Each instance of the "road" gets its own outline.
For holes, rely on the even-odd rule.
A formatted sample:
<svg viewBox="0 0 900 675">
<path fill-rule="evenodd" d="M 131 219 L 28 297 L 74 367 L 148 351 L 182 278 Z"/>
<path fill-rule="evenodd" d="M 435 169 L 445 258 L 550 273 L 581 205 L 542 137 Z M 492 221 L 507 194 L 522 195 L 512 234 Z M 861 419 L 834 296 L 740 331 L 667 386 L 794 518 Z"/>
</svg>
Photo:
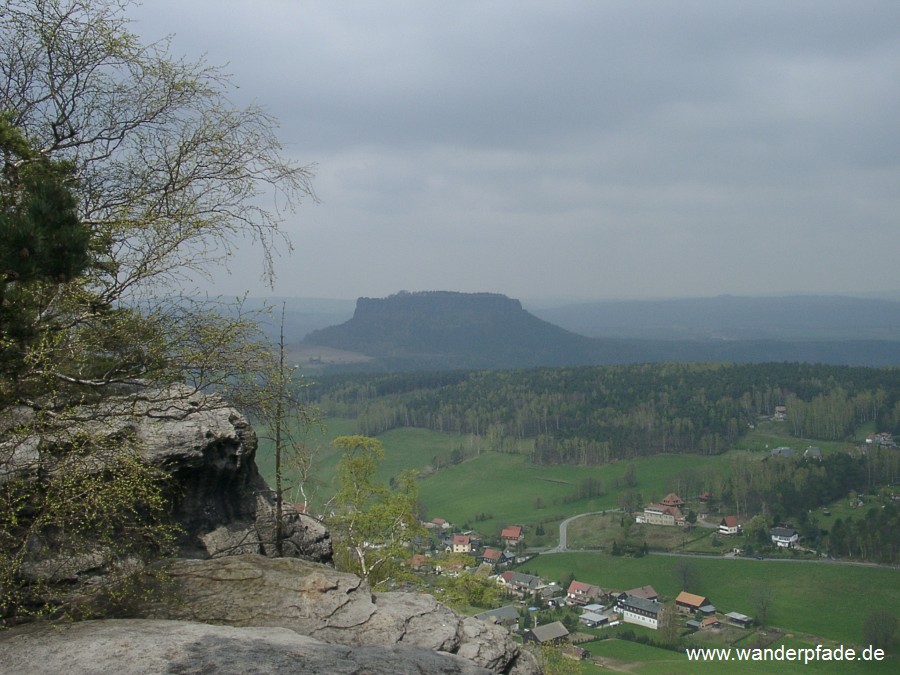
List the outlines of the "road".
<svg viewBox="0 0 900 675">
<path fill-rule="evenodd" d="M 825 558 L 810 559 L 786 558 L 764 558 L 760 559 L 752 557 L 735 555 L 715 555 L 666 551 L 650 551 L 650 555 L 661 555 L 677 557 L 683 557 L 744 560 L 757 560 L 761 562 L 802 563 L 812 563 L 870 567 L 884 567 L 892 569 L 900 569 L 896 566 L 875 563 L 840 560 Z M 530 552 L 546 554 L 570 552 L 567 543 L 567 530 L 570 523 L 580 518 L 593 515 L 598 515 L 615 512 L 621 512 L 621 509 L 608 509 L 603 511 L 588 512 L 575 515 L 565 519 L 559 524 L 559 542 L 557 546 L 546 549 L 529 549 Z M 708 523 L 700 524 L 705 527 L 718 527 Z M 592 552 L 599 553 L 599 550 L 578 552 Z"/>
<path fill-rule="evenodd" d="M 598 511 L 579 514 L 568 518 L 562 521 L 559 526 L 559 542 L 557 546 L 549 549 L 543 550 L 542 553 L 559 553 L 568 551 L 567 544 L 567 530 L 569 523 L 577 519 L 587 516 L 620 511 L 620 509 L 610 509 L 603 511 Z"/>
</svg>

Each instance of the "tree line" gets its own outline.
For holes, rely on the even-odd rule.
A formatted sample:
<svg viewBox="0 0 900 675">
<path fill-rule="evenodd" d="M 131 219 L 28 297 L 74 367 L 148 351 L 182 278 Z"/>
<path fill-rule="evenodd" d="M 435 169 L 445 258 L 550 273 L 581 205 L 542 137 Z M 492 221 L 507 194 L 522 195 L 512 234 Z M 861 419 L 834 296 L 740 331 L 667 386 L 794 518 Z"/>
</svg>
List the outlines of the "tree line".
<svg viewBox="0 0 900 675">
<path fill-rule="evenodd" d="M 664 453 L 691 453 L 718 454 L 727 448 L 762 417 L 774 415 L 777 406 L 786 406 L 786 431 L 800 438 L 848 439 L 860 423 L 875 422 L 880 430 L 900 432 L 900 379 L 897 368 L 868 368 L 805 364 L 773 363 L 769 364 L 656 364 L 551 368 L 519 370 L 325 377 L 307 392 L 325 414 L 356 418 L 360 433 L 375 435 L 396 427 L 411 426 L 484 438 L 497 451 L 521 451 L 527 438 L 534 463 L 595 465 L 610 461 Z"/>
</svg>

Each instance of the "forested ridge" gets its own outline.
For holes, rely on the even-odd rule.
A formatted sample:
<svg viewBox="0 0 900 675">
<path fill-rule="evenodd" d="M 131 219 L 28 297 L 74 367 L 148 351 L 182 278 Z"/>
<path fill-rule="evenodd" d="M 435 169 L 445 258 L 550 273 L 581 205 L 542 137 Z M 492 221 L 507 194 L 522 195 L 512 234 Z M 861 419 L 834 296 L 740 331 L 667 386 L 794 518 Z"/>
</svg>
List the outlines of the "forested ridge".
<svg viewBox="0 0 900 675">
<path fill-rule="evenodd" d="M 512 441 L 532 439 L 535 463 L 601 464 L 611 460 L 665 453 L 719 453 L 728 447 L 762 416 L 773 416 L 776 406 L 786 406 L 785 429 L 799 438 L 848 439 L 858 425 L 875 421 L 880 431 L 900 432 L 900 371 L 895 368 L 876 368 L 780 363 L 761 364 L 656 364 L 438 373 L 420 373 L 323 377 L 308 393 L 326 414 L 356 418 L 361 433 L 375 434 L 406 425 L 450 433 L 473 434 L 488 439 L 494 449 L 502 450 Z"/>
</svg>

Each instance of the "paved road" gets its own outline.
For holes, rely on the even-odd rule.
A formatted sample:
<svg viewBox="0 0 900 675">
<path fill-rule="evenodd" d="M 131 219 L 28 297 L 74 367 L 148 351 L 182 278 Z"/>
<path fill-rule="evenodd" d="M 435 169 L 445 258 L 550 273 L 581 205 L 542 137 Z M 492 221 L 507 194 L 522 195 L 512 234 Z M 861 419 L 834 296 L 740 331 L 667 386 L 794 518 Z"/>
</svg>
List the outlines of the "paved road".
<svg viewBox="0 0 900 675">
<path fill-rule="evenodd" d="M 559 542 L 557 546 L 543 551 L 543 553 L 559 553 L 568 551 L 567 542 L 567 530 L 569 523 L 577 519 L 587 516 L 620 511 L 620 509 L 608 509 L 603 511 L 591 512 L 579 514 L 568 518 L 562 521 L 559 526 Z"/>
</svg>

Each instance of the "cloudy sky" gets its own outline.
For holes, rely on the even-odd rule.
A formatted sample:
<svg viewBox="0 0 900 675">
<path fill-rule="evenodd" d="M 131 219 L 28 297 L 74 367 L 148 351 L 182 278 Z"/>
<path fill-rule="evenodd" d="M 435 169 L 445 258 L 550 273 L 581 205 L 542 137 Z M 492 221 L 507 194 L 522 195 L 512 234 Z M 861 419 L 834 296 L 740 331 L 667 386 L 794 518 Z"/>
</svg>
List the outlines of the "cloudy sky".
<svg viewBox="0 0 900 675">
<path fill-rule="evenodd" d="M 215 279 L 215 291 L 329 298 L 379 297 L 402 290 L 491 291 L 522 299 L 587 299 L 804 293 L 867 293 L 900 288 L 900 1 L 878 1 L 574 1 L 488 0 L 355 2 L 347 0 L 154 0 L 133 11 L 134 30 L 149 39 L 174 33 L 173 52 L 226 65 L 237 87 L 235 103 L 259 103 L 281 120 L 280 139 L 300 164 L 315 163 L 318 204 L 307 202 L 285 224 L 297 250 L 278 261 L 278 281 L 271 292 L 258 283 L 257 267 Z"/>
</svg>

